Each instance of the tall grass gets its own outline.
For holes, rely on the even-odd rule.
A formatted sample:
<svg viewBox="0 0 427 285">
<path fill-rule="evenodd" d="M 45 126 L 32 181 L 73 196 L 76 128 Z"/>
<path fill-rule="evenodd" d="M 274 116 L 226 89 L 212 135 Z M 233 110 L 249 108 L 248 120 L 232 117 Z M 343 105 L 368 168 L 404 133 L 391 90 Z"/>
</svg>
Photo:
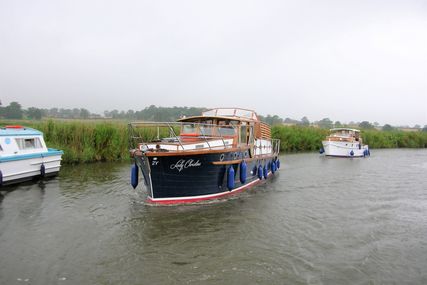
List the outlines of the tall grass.
<svg viewBox="0 0 427 285">
<path fill-rule="evenodd" d="M 50 120 L 46 122 L 37 123 L 34 127 L 44 133 L 45 139 L 48 146 L 64 150 L 64 162 L 74 163 L 79 162 L 110 161 L 115 161 L 129 158 L 128 147 L 128 137 L 127 126 L 122 123 L 114 123 L 106 122 L 98 123 L 72 122 L 59 122 Z"/>
<path fill-rule="evenodd" d="M 277 125 L 272 127 L 272 137 L 276 138 L 281 140 L 281 151 L 288 152 L 313 151 L 319 149 L 322 141 L 328 133 L 328 130 L 316 128 L 299 126 L 283 126 Z"/>
<path fill-rule="evenodd" d="M 423 132 L 419 131 L 415 132 L 393 131 L 384 131 L 366 130 L 361 132 L 365 143 L 369 144 L 370 148 L 427 148 L 427 132 Z"/>
<path fill-rule="evenodd" d="M 86 121 L 44 120 L 42 121 L 21 121 L 17 122 L 5 121 L 0 121 L 0 125 L 15 124 L 23 125 L 37 129 L 43 132 L 46 143 L 49 147 L 64 150 L 63 163 L 71 163 L 105 161 L 117 161 L 129 159 L 129 142 L 130 134 L 126 123 L 119 121 Z M 281 139 L 281 151 L 286 152 L 317 151 L 321 146 L 321 142 L 329 132 L 328 130 L 310 127 L 294 126 L 272 126 L 272 133 L 273 138 Z M 374 130 L 362 130 L 362 135 L 365 144 L 369 144 L 370 148 L 427 148 L 427 132 L 380 131 Z M 143 138 L 145 141 L 157 138 L 157 129 L 150 128 L 144 131 L 138 130 L 136 135 Z M 160 132 L 160 136 L 168 135 L 163 128 Z"/>
<path fill-rule="evenodd" d="M 329 132 L 328 130 L 310 127 L 296 126 L 272 126 L 272 136 L 281 139 L 281 151 L 289 152 L 310 151 L 318 150 L 321 146 L 321 142 Z M 370 148 L 427 148 L 427 132 L 384 131 L 372 130 L 362 130 L 361 135 L 365 144 L 368 144 Z"/>
<path fill-rule="evenodd" d="M 19 124 L 34 128 L 43 132 L 47 146 L 51 148 L 56 148 L 64 151 L 63 160 L 64 163 L 95 162 L 98 161 L 115 161 L 129 159 L 128 144 L 128 139 L 127 124 L 120 122 L 106 122 L 84 121 L 71 121 L 49 120 L 47 121 L 32 121 L 18 122 Z"/>
</svg>

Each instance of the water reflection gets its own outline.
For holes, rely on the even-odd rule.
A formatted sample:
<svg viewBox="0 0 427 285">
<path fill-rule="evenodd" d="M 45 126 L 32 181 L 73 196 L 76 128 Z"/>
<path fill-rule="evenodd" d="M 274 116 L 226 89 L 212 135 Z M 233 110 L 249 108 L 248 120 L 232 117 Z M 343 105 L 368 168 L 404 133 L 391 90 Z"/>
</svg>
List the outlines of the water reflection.
<svg viewBox="0 0 427 285">
<path fill-rule="evenodd" d="M 61 168 L 59 181 L 60 185 L 60 190 L 65 196 L 78 197 L 78 195 L 84 194 L 88 191 L 98 191 L 104 188 L 110 188 L 117 184 L 117 187 L 123 187 L 129 184 L 129 173 L 124 173 L 123 171 L 124 167 L 128 166 L 128 163 L 89 163 L 91 164 L 73 165 L 65 165 Z M 122 186 L 118 186 L 121 182 Z"/>
<path fill-rule="evenodd" d="M 88 163 L 90 164 L 72 165 L 63 165 L 60 172 L 61 182 L 70 182 L 77 183 L 81 186 L 88 184 L 101 184 L 107 181 L 114 181 L 117 177 L 117 170 L 128 164 L 126 163 Z"/>
</svg>

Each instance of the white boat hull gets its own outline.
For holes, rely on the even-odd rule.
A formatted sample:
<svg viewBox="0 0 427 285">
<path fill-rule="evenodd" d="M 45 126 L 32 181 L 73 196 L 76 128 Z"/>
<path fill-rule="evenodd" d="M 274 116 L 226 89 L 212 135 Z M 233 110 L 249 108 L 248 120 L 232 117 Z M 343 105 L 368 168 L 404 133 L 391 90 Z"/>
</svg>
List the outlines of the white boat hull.
<svg viewBox="0 0 427 285">
<path fill-rule="evenodd" d="M 327 141 L 322 141 L 324 152 L 326 156 L 347 157 L 362 157 L 366 156 L 366 155 L 369 150 L 368 145 L 360 145 L 359 142 L 353 142 Z"/>
<path fill-rule="evenodd" d="M 55 175 L 59 172 L 61 164 L 61 154 L 44 157 L 39 157 L 24 159 L 5 161 L 0 163 L 0 169 L 2 177 L 2 185 L 6 184 L 10 184 L 33 178 L 33 177 L 46 176 L 51 176 Z M 42 170 L 42 165 L 44 166 L 44 170 Z"/>
</svg>

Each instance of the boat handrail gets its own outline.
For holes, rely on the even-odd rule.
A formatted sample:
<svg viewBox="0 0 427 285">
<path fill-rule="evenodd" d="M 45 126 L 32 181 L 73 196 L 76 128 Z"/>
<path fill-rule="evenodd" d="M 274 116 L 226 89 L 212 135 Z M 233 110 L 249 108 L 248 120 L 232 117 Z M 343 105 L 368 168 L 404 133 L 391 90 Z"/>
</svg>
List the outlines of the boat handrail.
<svg viewBox="0 0 427 285">
<path fill-rule="evenodd" d="M 231 124 L 222 126 L 215 124 L 211 124 L 191 122 L 130 122 L 128 125 L 130 136 L 130 146 L 131 148 L 136 146 L 136 143 L 140 143 L 148 147 L 149 142 L 144 141 L 143 136 L 137 134 L 136 128 L 148 128 L 153 127 L 157 129 L 157 140 L 161 141 L 160 136 L 160 128 L 167 128 L 169 131 L 170 137 L 176 141 L 179 145 L 182 150 L 186 150 L 180 137 L 186 133 L 178 135 L 175 131 L 174 127 L 179 127 L 180 129 L 185 125 L 191 125 L 198 128 L 199 134 L 198 138 L 204 139 L 208 146 L 207 149 L 213 149 L 209 143 L 208 139 L 212 138 L 216 138 L 221 139 L 224 147 L 227 147 L 227 145 L 223 134 L 221 134 L 221 128 L 226 127 L 234 130 L 232 131 L 237 135 L 236 128 L 237 127 Z M 219 135 L 211 135 L 209 136 L 204 132 L 203 127 L 210 128 L 216 128 Z"/>
<path fill-rule="evenodd" d="M 240 127 L 232 124 L 227 125 L 223 125 L 191 122 L 132 122 L 128 123 L 130 139 L 130 149 L 135 149 L 139 145 L 144 145 L 146 149 L 152 148 L 153 143 L 160 142 L 164 143 L 165 145 L 172 144 L 178 144 L 179 149 L 183 151 L 188 150 L 185 146 L 194 138 L 202 140 L 206 145 L 203 147 L 197 148 L 198 150 L 205 149 L 218 149 L 218 147 L 230 148 L 229 139 L 232 137 L 238 137 L 239 134 L 238 129 Z M 263 137 L 259 139 L 270 141 L 271 145 L 271 149 L 273 153 L 278 154 L 280 149 L 280 139 L 275 139 Z M 196 132 L 187 133 L 185 132 L 177 134 L 177 130 L 182 131 L 185 125 L 191 125 Z M 215 144 L 212 145 L 212 140 L 216 139 L 221 140 L 222 144 L 221 145 Z M 227 128 L 233 130 L 233 134 L 226 134 L 224 128 Z M 165 129 L 169 130 L 169 137 L 168 138 L 164 130 L 163 132 L 163 137 L 161 129 Z M 143 129 L 149 129 L 152 128 L 152 131 L 146 131 L 144 135 Z M 187 139 L 183 138 L 187 135 L 189 135 Z M 206 133 L 208 129 L 210 133 Z"/>
</svg>

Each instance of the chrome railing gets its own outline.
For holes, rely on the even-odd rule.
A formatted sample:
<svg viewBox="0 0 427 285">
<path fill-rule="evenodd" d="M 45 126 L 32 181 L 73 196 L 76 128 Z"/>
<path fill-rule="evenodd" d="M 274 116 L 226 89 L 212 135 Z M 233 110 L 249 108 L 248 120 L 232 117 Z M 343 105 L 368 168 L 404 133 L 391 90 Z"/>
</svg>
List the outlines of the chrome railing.
<svg viewBox="0 0 427 285">
<path fill-rule="evenodd" d="M 192 135 L 196 138 L 201 139 L 208 145 L 207 150 L 212 148 L 209 142 L 215 139 L 221 140 L 224 147 L 227 147 L 225 136 L 236 136 L 238 127 L 233 125 L 227 125 L 221 126 L 213 124 L 196 123 L 188 122 L 130 122 L 128 126 L 130 136 L 129 143 L 130 148 L 136 148 L 137 145 L 142 144 L 148 145 L 154 142 L 177 143 L 183 151 L 185 149 L 182 137 L 186 135 Z"/>
<path fill-rule="evenodd" d="M 129 149 L 135 149 L 142 144 L 148 149 L 150 144 L 157 143 L 174 143 L 178 145 L 181 150 L 186 150 L 185 145 L 188 141 L 182 138 L 188 135 L 192 135 L 192 137 L 203 141 L 208 146 L 199 149 L 211 149 L 221 147 L 226 148 L 232 146 L 226 141 L 231 138 L 239 140 L 240 139 L 239 126 L 231 124 L 227 125 L 222 125 L 186 122 L 132 122 L 128 124 L 129 134 Z M 278 154 L 280 149 L 280 139 L 266 139 L 271 142 L 271 154 Z M 221 140 L 223 146 L 212 145 L 213 140 Z M 246 142 L 242 142 L 242 144 L 246 144 Z M 232 142 L 234 143 L 238 144 L 238 142 Z"/>
</svg>

